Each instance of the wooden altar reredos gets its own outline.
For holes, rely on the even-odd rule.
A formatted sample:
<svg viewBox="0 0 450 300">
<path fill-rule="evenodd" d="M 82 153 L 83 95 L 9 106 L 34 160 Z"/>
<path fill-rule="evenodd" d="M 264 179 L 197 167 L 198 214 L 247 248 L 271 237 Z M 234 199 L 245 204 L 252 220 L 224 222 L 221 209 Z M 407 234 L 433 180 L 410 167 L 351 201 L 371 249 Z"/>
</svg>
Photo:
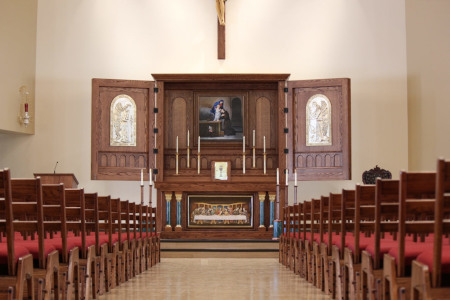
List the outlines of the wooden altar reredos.
<svg viewBox="0 0 450 300">
<path fill-rule="evenodd" d="M 92 179 L 107 180 L 139 180 L 141 169 L 145 169 L 145 180 L 148 180 L 149 169 L 154 170 L 158 212 L 157 228 L 163 238 L 230 238 L 253 239 L 268 238 L 272 236 L 270 221 L 270 201 L 275 203 L 275 212 L 279 217 L 286 200 L 286 170 L 291 181 L 295 169 L 299 180 L 350 179 L 350 79 L 335 79 L 296 81 L 287 81 L 289 74 L 153 74 L 154 81 L 133 81 L 127 80 L 93 79 L 92 126 Z M 189 195 L 249 195 L 253 197 L 253 223 L 251 228 L 228 229 L 224 228 L 205 229 L 188 227 L 187 199 Z M 198 150 L 199 122 L 201 112 L 200 103 L 203 97 L 232 97 L 239 95 L 242 116 L 241 123 L 233 125 L 238 137 L 245 136 L 245 153 L 242 139 L 201 139 L 200 156 Z M 118 95 L 128 95 L 136 102 L 136 146 L 112 146 L 110 142 L 110 102 Z M 325 95 L 331 104 L 330 145 L 307 145 L 305 141 L 306 124 L 305 112 L 307 100 L 316 94 Z M 215 161 L 227 161 L 230 165 L 230 177 L 226 180 L 215 180 L 211 170 Z M 280 183 L 279 196 L 276 200 L 276 168 L 280 169 Z M 255 137 L 255 161 L 253 164 L 253 130 Z M 264 213 L 263 223 L 259 213 Z M 264 175 L 264 160 L 266 164 L 266 172 Z M 230 113 L 239 114 L 230 108 Z M 178 156 L 176 150 L 178 136 Z"/>
</svg>

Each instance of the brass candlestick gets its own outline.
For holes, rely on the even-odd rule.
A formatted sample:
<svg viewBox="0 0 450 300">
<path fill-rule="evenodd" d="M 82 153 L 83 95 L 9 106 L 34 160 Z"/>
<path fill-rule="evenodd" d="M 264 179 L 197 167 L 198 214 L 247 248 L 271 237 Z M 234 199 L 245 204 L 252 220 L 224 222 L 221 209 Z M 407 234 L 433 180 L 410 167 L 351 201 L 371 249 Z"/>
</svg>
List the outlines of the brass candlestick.
<svg viewBox="0 0 450 300">
<path fill-rule="evenodd" d="M 245 153 L 243 153 L 243 174 L 245 174 Z"/>
<path fill-rule="evenodd" d="M 179 155 L 177 151 L 176 156 L 176 175 L 178 175 L 179 171 Z"/>
<path fill-rule="evenodd" d="M 198 152 L 198 159 L 197 163 L 198 167 L 198 174 L 200 174 L 200 152 Z"/>
</svg>

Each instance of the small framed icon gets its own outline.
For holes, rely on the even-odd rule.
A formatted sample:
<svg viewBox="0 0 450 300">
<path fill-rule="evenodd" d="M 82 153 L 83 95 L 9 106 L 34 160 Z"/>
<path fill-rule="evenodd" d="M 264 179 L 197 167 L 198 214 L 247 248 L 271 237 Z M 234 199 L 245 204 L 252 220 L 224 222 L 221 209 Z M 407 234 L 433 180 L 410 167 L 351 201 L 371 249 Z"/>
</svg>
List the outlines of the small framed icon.
<svg viewBox="0 0 450 300">
<path fill-rule="evenodd" d="M 228 161 L 213 161 L 211 165 L 212 165 L 211 176 L 213 181 L 229 181 L 230 179 L 231 163 Z"/>
</svg>

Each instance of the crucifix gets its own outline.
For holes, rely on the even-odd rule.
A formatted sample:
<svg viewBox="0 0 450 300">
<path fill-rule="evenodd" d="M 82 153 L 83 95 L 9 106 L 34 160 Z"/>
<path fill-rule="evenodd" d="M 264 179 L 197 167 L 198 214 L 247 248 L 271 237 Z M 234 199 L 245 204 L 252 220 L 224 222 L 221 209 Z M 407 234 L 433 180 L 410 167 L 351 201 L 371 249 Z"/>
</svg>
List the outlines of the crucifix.
<svg viewBox="0 0 450 300">
<path fill-rule="evenodd" d="M 216 0 L 216 7 L 218 18 L 218 59 L 225 59 L 225 4 L 226 0 Z"/>
</svg>

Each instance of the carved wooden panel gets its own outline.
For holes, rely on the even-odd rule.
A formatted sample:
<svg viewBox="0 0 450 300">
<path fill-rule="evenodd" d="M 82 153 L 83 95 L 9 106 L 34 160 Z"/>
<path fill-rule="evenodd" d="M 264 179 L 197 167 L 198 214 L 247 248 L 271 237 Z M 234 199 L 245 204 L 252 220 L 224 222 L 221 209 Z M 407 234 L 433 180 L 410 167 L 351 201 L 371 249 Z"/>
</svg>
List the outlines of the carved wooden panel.
<svg viewBox="0 0 450 300">
<path fill-rule="evenodd" d="M 151 147 L 151 139 L 153 135 L 153 113 L 149 114 L 153 109 L 153 82 L 147 81 L 115 80 L 109 79 L 93 79 L 92 86 L 92 135 L 91 150 L 91 177 L 95 180 L 111 179 L 116 180 L 140 180 L 140 169 L 146 169 L 146 181 L 148 178 L 148 169 L 152 159 Z"/>
<path fill-rule="evenodd" d="M 293 168 L 297 170 L 299 180 L 326 180 L 351 179 L 350 114 L 350 79 L 326 79 L 324 80 L 291 81 L 288 85 L 292 111 L 292 133 L 290 133 L 292 152 L 292 160 Z"/>
<path fill-rule="evenodd" d="M 192 147 L 193 139 L 194 138 L 192 128 L 190 125 L 192 121 L 193 97 L 193 91 L 179 91 L 167 90 L 164 95 L 165 103 L 165 113 L 164 118 L 166 121 L 165 140 L 165 148 L 170 149 L 176 149 L 176 138 L 178 135 L 179 148 L 180 152 L 185 151 L 187 144 L 187 131 L 190 130 L 190 147 Z"/>
<path fill-rule="evenodd" d="M 265 139 L 265 144 L 268 149 L 271 144 L 271 112 L 270 101 L 265 97 L 261 97 L 256 100 L 256 116 L 258 116 L 256 123 L 256 145 L 259 149 L 264 147 L 264 141 Z"/>
</svg>

